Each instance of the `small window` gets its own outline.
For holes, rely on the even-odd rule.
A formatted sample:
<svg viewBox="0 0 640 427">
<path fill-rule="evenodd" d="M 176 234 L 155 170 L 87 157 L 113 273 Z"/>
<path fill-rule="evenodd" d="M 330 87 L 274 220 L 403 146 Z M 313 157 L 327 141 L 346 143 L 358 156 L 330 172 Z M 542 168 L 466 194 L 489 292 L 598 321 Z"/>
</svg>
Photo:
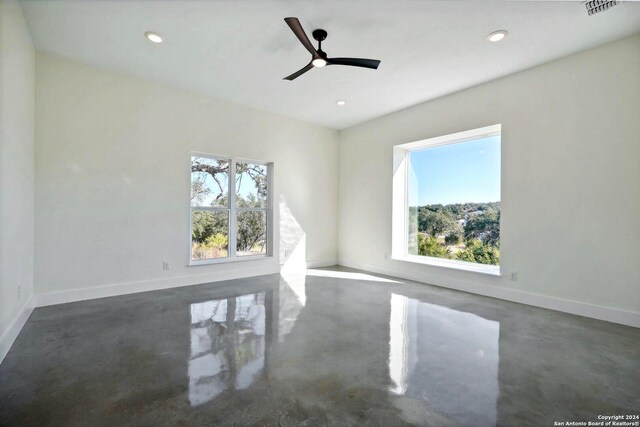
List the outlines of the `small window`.
<svg viewBox="0 0 640 427">
<path fill-rule="evenodd" d="M 191 159 L 191 227 L 190 264 L 200 264 L 271 255 L 271 205 L 270 182 L 272 164 L 264 162 L 250 161 L 203 154 L 192 154 Z"/>
<path fill-rule="evenodd" d="M 392 256 L 396 259 L 494 274 L 499 274 L 500 253 L 501 143 L 500 125 L 394 146 L 394 152 Z"/>
<path fill-rule="evenodd" d="M 262 164 L 240 162 L 236 162 L 236 199 L 235 203 L 237 211 L 236 222 L 237 227 L 236 246 L 236 256 L 266 255 L 267 231 L 267 166 Z"/>
</svg>

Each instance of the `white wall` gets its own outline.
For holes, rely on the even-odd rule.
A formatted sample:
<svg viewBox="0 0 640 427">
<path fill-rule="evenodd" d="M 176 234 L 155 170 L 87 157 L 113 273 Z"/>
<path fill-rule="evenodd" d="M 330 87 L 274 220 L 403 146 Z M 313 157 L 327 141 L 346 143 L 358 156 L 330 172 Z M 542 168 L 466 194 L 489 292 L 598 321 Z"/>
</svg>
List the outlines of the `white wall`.
<svg viewBox="0 0 640 427">
<path fill-rule="evenodd" d="M 33 280 L 34 224 L 34 49 L 20 7 L 16 1 L 0 0 L 0 278 L 0 362 L 6 354 L 32 309 Z"/>
<path fill-rule="evenodd" d="M 158 84 L 95 68 L 37 52 L 36 59 L 36 246 L 35 281 L 39 304 L 45 304 L 245 276 L 278 272 L 280 257 L 285 249 L 303 254 L 302 260 L 315 265 L 336 263 L 337 257 L 337 132 L 320 127 L 204 97 Z M 276 256 L 270 259 L 192 267 L 186 267 L 189 255 L 189 164 L 191 150 L 275 162 Z M 162 260 L 170 260 L 171 270 L 163 271 Z"/>
<path fill-rule="evenodd" d="M 337 214 L 339 205 L 339 255 L 342 264 L 426 282 L 640 326 L 640 270 L 635 266 L 640 258 L 640 122 L 640 35 L 628 38 L 364 123 L 339 133 L 318 127 L 42 54 L 36 57 L 36 245 L 35 282 L 40 304 L 45 304 L 278 271 L 285 249 L 294 253 L 293 259 L 328 265 L 336 260 Z M 501 278 L 385 259 L 391 250 L 391 149 L 393 145 L 500 123 L 503 129 L 502 268 L 505 275 Z M 278 257 L 269 260 L 188 268 L 188 163 L 190 150 L 275 161 Z M 172 270 L 162 271 L 162 260 L 171 261 Z M 508 281 L 510 271 L 518 271 L 519 281 Z"/>
<path fill-rule="evenodd" d="M 640 326 L 640 119 L 640 34 L 376 119 L 340 132 L 339 258 L 341 264 L 436 284 Z M 502 123 L 502 192 L 501 257 L 503 278 L 384 259 L 391 251 L 391 228 L 392 145 Z M 518 281 L 510 281 L 507 276 L 510 271 L 518 271 Z"/>
</svg>

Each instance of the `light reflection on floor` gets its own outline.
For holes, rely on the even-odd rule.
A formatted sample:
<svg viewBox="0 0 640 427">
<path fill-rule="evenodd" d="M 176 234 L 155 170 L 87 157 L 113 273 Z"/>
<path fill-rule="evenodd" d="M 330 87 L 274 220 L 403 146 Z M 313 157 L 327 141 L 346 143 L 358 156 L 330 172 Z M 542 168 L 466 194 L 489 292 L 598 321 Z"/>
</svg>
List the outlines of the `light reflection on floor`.
<svg viewBox="0 0 640 427">
<path fill-rule="evenodd" d="M 391 296 L 389 370 L 392 383 L 389 390 L 397 395 L 429 402 L 430 408 L 448 419 L 464 425 L 488 426 L 496 424 L 497 415 L 500 324 L 473 314 L 419 301 L 393 292 Z M 447 398 L 456 395 L 455 399 Z"/>
<path fill-rule="evenodd" d="M 340 267 L 310 270 L 311 274 L 271 275 L 39 308 L 35 310 L 0 367 L 0 425 L 39 426 L 64 422 L 66 426 L 107 425 L 337 425 L 432 426 L 553 425 L 554 420 L 593 419 L 601 413 L 632 413 L 638 406 L 640 332 L 636 329 L 411 282 Z"/>
<path fill-rule="evenodd" d="M 376 282 L 401 283 L 398 281 L 382 277 L 371 275 L 363 273 L 354 272 L 340 271 L 325 269 L 310 269 L 306 270 L 306 276 L 322 277 L 342 279 L 359 280 L 369 281 Z"/>
<path fill-rule="evenodd" d="M 189 388 L 189 402 L 194 406 L 205 403 L 215 398 L 224 391 L 231 388 L 237 390 L 244 389 L 251 385 L 264 366 L 265 356 L 265 292 L 224 299 L 214 300 L 191 304 L 191 357 L 188 364 Z"/>
</svg>

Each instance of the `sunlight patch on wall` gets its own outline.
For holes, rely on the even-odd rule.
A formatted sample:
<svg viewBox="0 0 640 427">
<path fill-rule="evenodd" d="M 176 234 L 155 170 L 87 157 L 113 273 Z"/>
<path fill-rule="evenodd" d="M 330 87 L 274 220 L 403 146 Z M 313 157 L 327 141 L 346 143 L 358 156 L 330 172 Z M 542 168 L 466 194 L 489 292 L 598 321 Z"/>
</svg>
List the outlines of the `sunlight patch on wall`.
<svg viewBox="0 0 640 427">
<path fill-rule="evenodd" d="M 306 242 L 305 233 L 301 226 L 286 203 L 285 197 L 281 195 L 279 203 L 279 223 L 280 231 L 279 254 L 280 263 L 282 270 L 290 273 L 296 271 L 304 271 L 306 268 Z"/>
</svg>

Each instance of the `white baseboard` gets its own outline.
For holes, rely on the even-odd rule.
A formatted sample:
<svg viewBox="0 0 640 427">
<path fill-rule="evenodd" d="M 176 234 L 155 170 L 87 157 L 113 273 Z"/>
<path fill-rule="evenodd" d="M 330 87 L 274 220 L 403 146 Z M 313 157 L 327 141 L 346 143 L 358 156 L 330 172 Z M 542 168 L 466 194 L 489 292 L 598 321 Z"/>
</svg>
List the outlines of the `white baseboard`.
<svg viewBox="0 0 640 427">
<path fill-rule="evenodd" d="M 280 273 L 280 265 L 263 265 L 257 267 L 221 272 L 211 272 L 204 274 L 155 279 L 83 288 L 79 288 L 62 291 L 39 293 L 32 296 L 22 308 L 17 316 L 9 326 L 0 339 L 0 362 L 3 360 L 35 307 L 41 307 L 100 298 L 186 286 L 272 274 Z M 318 260 L 307 262 L 307 268 L 315 268 L 333 265 L 337 264 L 337 259 Z"/>
<path fill-rule="evenodd" d="M 0 364 L 2 362 L 31 314 L 34 308 L 34 298 L 32 295 L 26 302 L 20 310 L 18 314 L 0 337 Z"/>
<path fill-rule="evenodd" d="M 606 321 L 640 328 L 640 313 L 575 301 L 549 296 L 472 282 L 456 280 L 449 283 L 428 283 L 433 285 L 467 292 L 523 304 Z M 366 263 L 355 262 L 350 260 L 340 259 L 339 264 L 344 266 L 418 282 L 424 283 L 424 278 L 421 278 L 416 274 Z"/>
<path fill-rule="evenodd" d="M 279 273 L 279 265 L 264 265 L 259 267 L 245 268 L 222 272 L 211 272 L 204 274 L 157 279 L 99 286 L 36 294 L 36 307 L 40 307 L 79 301 L 144 292 L 214 282 Z"/>
<path fill-rule="evenodd" d="M 99 298 L 165 289 L 270 274 L 280 273 L 279 266 L 265 265 L 246 269 L 168 278 L 124 283 L 37 294 L 27 301 L 18 315 L 0 338 L 0 361 L 4 358 L 35 307 L 39 307 Z M 640 313 L 590 304 L 516 290 L 470 282 L 453 281 L 447 284 L 437 283 L 429 283 L 434 285 L 500 299 L 558 311 L 640 328 Z M 415 274 L 365 263 L 333 259 L 307 261 L 307 268 L 325 267 L 338 264 L 375 273 L 397 277 L 422 283 L 422 279 Z"/>
</svg>

